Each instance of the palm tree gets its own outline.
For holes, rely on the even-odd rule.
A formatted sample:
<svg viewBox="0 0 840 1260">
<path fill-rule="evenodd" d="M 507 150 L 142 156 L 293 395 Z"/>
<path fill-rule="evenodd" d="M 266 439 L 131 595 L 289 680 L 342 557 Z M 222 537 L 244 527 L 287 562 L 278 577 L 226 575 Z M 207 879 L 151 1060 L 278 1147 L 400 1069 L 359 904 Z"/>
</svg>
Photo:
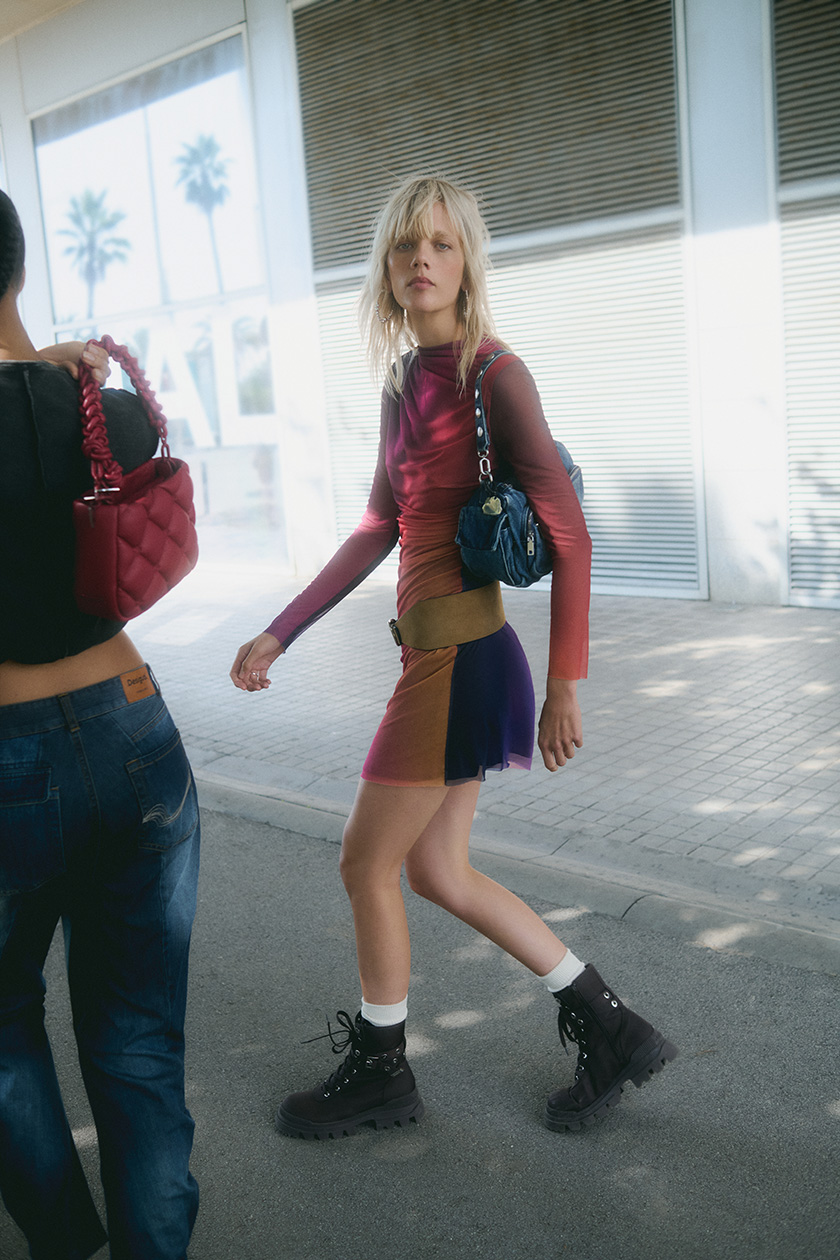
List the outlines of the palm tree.
<svg viewBox="0 0 840 1260">
<path fill-rule="evenodd" d="M 213 218 L 214 209 L 223 203 L 230 191 L 226 181 L 229 159 L 219 158 L 221 147 L 215 137 L 208 135 L 199 135 L 195 144 L 183 143 L 184 152 L 175 159 L 180 171 L 177 182 L 185 184 L 187 201 L 195 204 L 207 216 L 212 252 L 216 274 L 218 291 L 224 292 Z"/>
<path fill-rule="evenodd" d="M 114 261 L 125 261 L 132 243 L 126 238 L 109 235 L 126 216 L 123 211 L 111 211 L 105 208 L 106 189 L 96 196 L 91 189 L 86 189 L 80 196 L 71 198 L 69 210 L 66 215 L 72 226 L 65 229 L 59 229 L 59 233 L 74 238 L 74 243 L 65 249 L 65 254 L 73 256 L 73 260 L 87 286 L 88 294 L 87 319 L 93 318 L 95 285 L 104 278 L 107 267 Z"/>
</svg>

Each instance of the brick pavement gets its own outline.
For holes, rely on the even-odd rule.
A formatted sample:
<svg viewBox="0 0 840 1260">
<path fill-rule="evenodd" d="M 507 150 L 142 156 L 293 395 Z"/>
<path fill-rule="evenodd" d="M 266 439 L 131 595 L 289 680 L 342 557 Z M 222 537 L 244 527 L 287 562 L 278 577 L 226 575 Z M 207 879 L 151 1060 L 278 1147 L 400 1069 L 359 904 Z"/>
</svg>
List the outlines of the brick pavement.
<svg viewBox="0 0 840 1260">
<path fill-rule="evenodd" d="M 840 931 L 840 655 L 837 648 L 840 612 L 821 610 L 720 605 L 701 602 L 602 596 L 593 599 L 590 679 L 580 687 L 586 743 L 573 762 L 554 776 L 539 768 L 490 775 L 482 790 L 474 832 L 479 846 L 541 866 L 596 873 L 647 891 L 670 891 L 685 899 L 747 908 L 761 918 Z M 274 668 L 272 689 L 254 697 L 235 691 L 226 675 L 237 646 L 266 624 L 299 585 L 259 564 L 206 562 L 165 601 L 133 624 L 133 634 L 161 680 L 200 780 L 238 783 L 296 802 L 327 802 L 340 813 L 351 803 L 360 766 L 400 667 L 385 624 L 393 609 L 393 581 L 370 579 L 296 643 Z M 547 661 L 548 593 L 508 591 L 507 613 L 525 645 L 539 692 Z"/>
</svg>

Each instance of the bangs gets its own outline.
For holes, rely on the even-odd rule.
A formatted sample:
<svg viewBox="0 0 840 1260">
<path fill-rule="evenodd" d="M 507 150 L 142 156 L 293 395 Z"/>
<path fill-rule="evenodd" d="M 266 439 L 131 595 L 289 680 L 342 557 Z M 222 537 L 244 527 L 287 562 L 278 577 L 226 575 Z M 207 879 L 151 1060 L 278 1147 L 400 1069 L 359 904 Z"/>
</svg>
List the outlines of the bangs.
<svg viewBox="0 0 840 1260">
<path fill-rule="evenodd" d="M 405 239 L 431 238 L 435 231 L 433 217 L 435 205 L 443 205 L 462 244 L 464 237 L 462 217 L 453 206 L 445 188 L 437 179 L 428 179 L 407 191 L 407 195 L 392 207 L 393 218 L 388 226 L 388 248 Z"/>
</svg>

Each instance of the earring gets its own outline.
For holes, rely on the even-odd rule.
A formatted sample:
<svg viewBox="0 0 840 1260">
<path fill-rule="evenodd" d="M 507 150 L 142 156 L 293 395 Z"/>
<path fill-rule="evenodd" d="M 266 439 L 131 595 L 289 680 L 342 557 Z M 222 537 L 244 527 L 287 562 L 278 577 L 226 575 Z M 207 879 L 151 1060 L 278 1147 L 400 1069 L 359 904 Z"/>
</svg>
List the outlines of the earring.
<svg viewBox="0 0 840 1260">
<path fill-rule="evenodd" d="M 381 324 L 385 324 L 389 323 L 390 316 L 383 317 L 380 312 L 380 303 L 377 299 L 376 306 L 376 312 L 378 320 Z"/>
</svg>

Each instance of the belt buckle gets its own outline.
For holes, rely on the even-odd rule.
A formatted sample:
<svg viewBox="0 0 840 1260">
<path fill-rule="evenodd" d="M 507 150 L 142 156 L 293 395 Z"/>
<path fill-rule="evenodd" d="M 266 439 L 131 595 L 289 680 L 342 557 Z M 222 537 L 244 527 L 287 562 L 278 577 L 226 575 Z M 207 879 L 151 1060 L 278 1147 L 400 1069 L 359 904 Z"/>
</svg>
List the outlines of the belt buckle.
<svg viewBox="0 0 840 1260">
<path fill-rule="evenodd" d="M 391 618 L 388 623 L 389 629 L 397 646 L 402 646 L 403 644 L 402 638 L 398 626 L 397 619 Z"/>
</svg>

